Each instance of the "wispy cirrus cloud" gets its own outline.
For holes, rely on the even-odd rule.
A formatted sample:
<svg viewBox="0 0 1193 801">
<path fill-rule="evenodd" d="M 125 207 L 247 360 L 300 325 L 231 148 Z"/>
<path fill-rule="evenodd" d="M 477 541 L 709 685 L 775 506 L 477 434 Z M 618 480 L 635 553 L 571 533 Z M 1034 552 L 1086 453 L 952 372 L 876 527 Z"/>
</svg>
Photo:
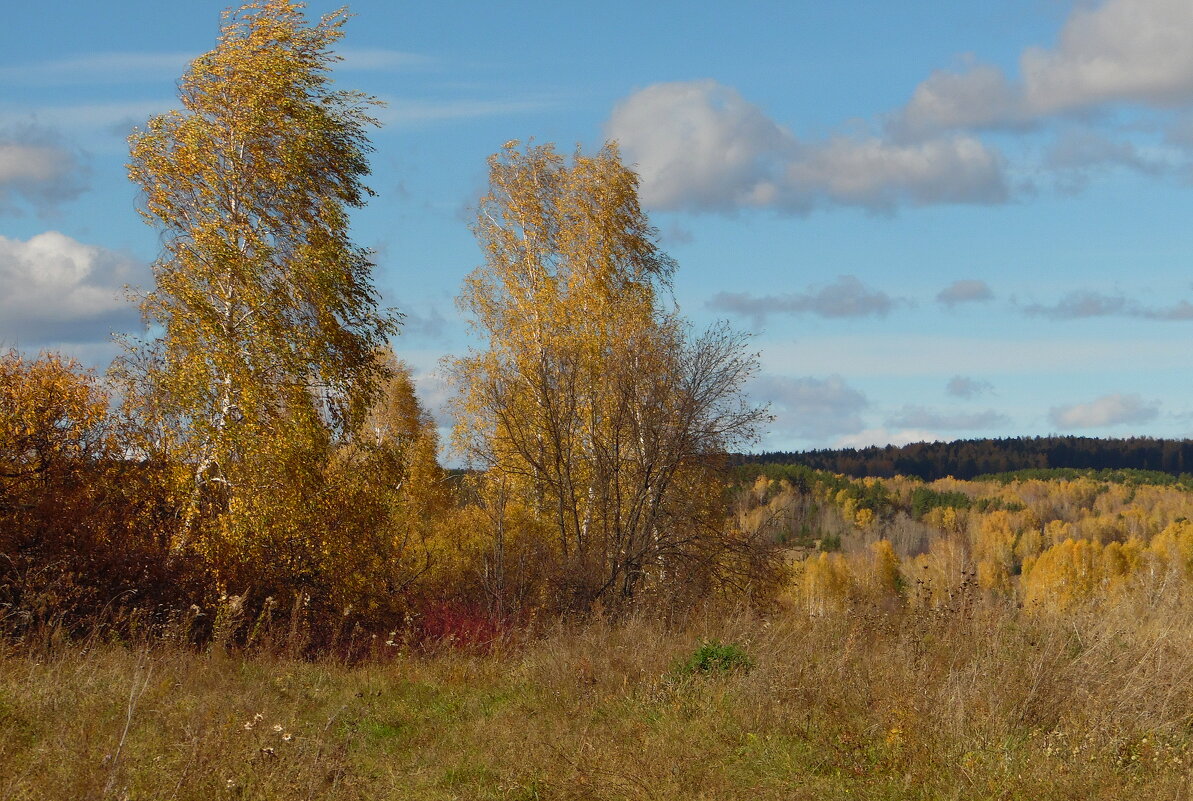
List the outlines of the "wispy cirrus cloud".
<svg viewBox="0 0 1193 801">
<path fill-rule="evenodd" d="M 8 84 L 34 86 L 151 83 L 175 79 L 187 70 L 192 62 L 201 53 L 177 51 L 165 52 L 118 51 L 91 53 L 0 68 L 0 81 Z M 423 54 L 386 48 L 348 48 L 337 51 L 340 58 L 337 69 L 349 71 L 391 71 L 430 67 L 436 64 L 436 60 Z"/>
<path fill-rule="evenodd" d="M 558 105 L 558 100 L 540 97 L 531 98 L 416 100 L 399 98 L 384 98 L 386 105 L 375 112 L 375 116 L 386 126 L 408 127 L 456 120 L 517 115 L 543 111 Z"/>
<path fill-rule="evenodd" d="M 124 135 L 134 126 L 143 124 L 151 116 L 162 113 L 178 106 L 178 99 L 164 97 L 153 100 L 143 100 L 37 106 L 29 108 L 0 107 L 0 124 L 15 125 L 31 125 L 75 133 L 94 131 Z"/>
<path fill-rule="evenodd" d="M 1010 421 L 1009 417 L 994 410 L 988 410 L 977 412 L 945 412 L 918 405 L 905 405 L 886 420 L 886 426 L 899 429 L 961 430 L 972 429 L 991 429 L 1007 425 Z"/>
<path fill-rule="evenodd" d="M 46 85 L 148 83 L 177 78 L 198 54 L 183 52 L 105 52 L 78 55 L 63 59 L 50 60 L 0 68 L 0 81 L 12 85 Z"/>
<path fill-rule="evenodd" d="M 393 71 L 431 67 L 437 65 L 439 60 L 423 54 L 384 48 L 355 48 L 347 47 L 338 51 L 342 60 L 336 68 L 353 71 Z"/>
<path fill-rule="evenodd" d="M 705 304 L 711 309 L 751 318 L 755 326 L 761 326 L 770 314 L 811 314 L 826 318 L 848 318 L 886 315 L 899 302 L 886 293 L 866 286 L 856 276 L 840 276 L 833 283 L 798 293 L 788 293 L 757 296 L 746 293 L 719 292 Z"/>
<path fill-rule="evenodd" d="M 152 116 L 166 112 L 179 106 L 177 98 L 165 97 L 158 99 L 55 105 L 20 109 L 0 107 L 0 123 L 9 125 L 32 124 L 76 132 L 99 131 L 124 137 L 136 126 L 142 125 Z M 537 97 L 535 98 L 418 100 L 399 98 L 382 98 L 386 103 L 372 112 L 384 127 L 407 128 L 460 120 L 528 114 L 549 109 L 558 105 L 558 99 Z"/>
</svg>

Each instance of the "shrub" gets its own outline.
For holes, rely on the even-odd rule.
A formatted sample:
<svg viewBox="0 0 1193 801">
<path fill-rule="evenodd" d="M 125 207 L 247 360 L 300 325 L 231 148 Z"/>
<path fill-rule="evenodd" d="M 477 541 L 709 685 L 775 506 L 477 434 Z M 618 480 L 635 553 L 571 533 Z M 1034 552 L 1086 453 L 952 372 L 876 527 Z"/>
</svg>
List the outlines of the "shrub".
<svg viewBox="0 0 1193 801">
<path fill-rule="evenodd" d="M 694 653 L 676 666 L 675 673 L 681 676 L 724 674 L 732 672 L 746 672 L 753 668 L 754 662 L 741 646 L 732 643 L 723 644 L 715 640 L 709 640 L 701 643 Z"/>
</svg>

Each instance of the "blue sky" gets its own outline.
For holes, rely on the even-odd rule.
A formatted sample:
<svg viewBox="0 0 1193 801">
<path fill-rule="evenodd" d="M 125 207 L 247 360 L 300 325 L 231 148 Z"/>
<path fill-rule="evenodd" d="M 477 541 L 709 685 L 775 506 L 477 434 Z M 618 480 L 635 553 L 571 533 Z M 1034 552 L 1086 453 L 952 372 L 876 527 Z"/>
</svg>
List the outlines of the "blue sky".
<svg viewBox="0 0 1193 801">
<path fill-rule="evenodd" d="M 409 315 L 395 350 L 415 367 L 424 401 L 438 411 L 445 397 L 437 360 L 471 344 L 453 301 L 461 280 L 481 259 L 468 227 L 469 209 L 485 185 L 485 158 L 510 138 L 595 148 L 612 136 L 642 175 L 641 195 L 667 249 L 679 262 L 674 298 L 697 327 L 724 318 L 755 333 L 763 370 L 751 390 L 777 417 L 759 448 L 786 449 L 973 437 L 1047 434 L 1193 436 L 1193 273 L 1193 4 L 1189 0 L 814 2 L 713 4 L 684 2 L 353 4 L 336 81 L 387 100 L 373 158 L 375 200 L 353 218 L 356 241 L 377 251 L 377 283 L 386 300 Z M 52 1 L 10 6 L 0 38 L 0 343 L 30 351 L 59 348 L 101 368 L 114 352 L 108 333 L 138 327 L 120 288 L 145 283 L 160 240 L 136 215 L 136 195 L 125 177 L 126 135 L 150 115 L 176 106 L 175 83 L 191 58 L 215 46 L 222 3 Z M 337 4 L 314 2 L 311 17 L 333 11 Z"/>
</svg>

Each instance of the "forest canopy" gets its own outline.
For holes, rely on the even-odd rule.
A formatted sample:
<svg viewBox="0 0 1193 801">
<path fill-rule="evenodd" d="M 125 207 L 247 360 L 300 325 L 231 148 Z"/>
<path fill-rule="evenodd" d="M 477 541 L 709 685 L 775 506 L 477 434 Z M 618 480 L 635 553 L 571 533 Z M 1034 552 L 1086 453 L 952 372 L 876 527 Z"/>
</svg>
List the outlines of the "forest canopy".
<svg viewBox="0 0 1193 801">
<path fill-rule="evenodd" d="M 1193 473 L 1193 440 L 1176 440 L 1139 437 L 1117 439 L 1070 436 L 1050 436 L 968 440 L 949 442 L 922 442 L 899 446 L 815 450 L 803 452 L 768 452 L 735 456 L 742 463 L 796 464 L 856 477 L 891 477 L 897 475 L 915 476 L 929 481 L 947 477 L 970 479 L 984 475 L 1026 470 L 1056 469 L 1153 471 L 1175 476 Z"/>
</svg>

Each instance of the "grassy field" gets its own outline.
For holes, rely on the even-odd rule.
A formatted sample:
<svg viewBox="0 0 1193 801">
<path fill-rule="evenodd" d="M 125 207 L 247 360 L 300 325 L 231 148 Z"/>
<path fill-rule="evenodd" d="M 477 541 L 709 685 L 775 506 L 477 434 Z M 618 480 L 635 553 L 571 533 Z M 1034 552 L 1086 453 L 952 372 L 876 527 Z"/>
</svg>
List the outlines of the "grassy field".
<svg viewBox="0 0 1193 801">
<path fill-rule="evenodd" d="M 430 652 L 379 644 L 377 657 L 354 665 L 169 646 L 39 641 L 10 644 L 0 657 L 0 797 L 7 799 L 979 799 L 1172 799 L 1188 797 L 1193 756 L 1193 628 L 1187 608 L 1125 606 L 1045 618 L 974 603 L 928 612 L 858 609 L 822 617 L 711 612 L 668 627 L 647 618 L 559 627 L 479 653 L 444 646 Z M 702 644 L 712 641 L 740 646 L 752 665 L 728 670 L 681 667 Z"/>
</svg>

